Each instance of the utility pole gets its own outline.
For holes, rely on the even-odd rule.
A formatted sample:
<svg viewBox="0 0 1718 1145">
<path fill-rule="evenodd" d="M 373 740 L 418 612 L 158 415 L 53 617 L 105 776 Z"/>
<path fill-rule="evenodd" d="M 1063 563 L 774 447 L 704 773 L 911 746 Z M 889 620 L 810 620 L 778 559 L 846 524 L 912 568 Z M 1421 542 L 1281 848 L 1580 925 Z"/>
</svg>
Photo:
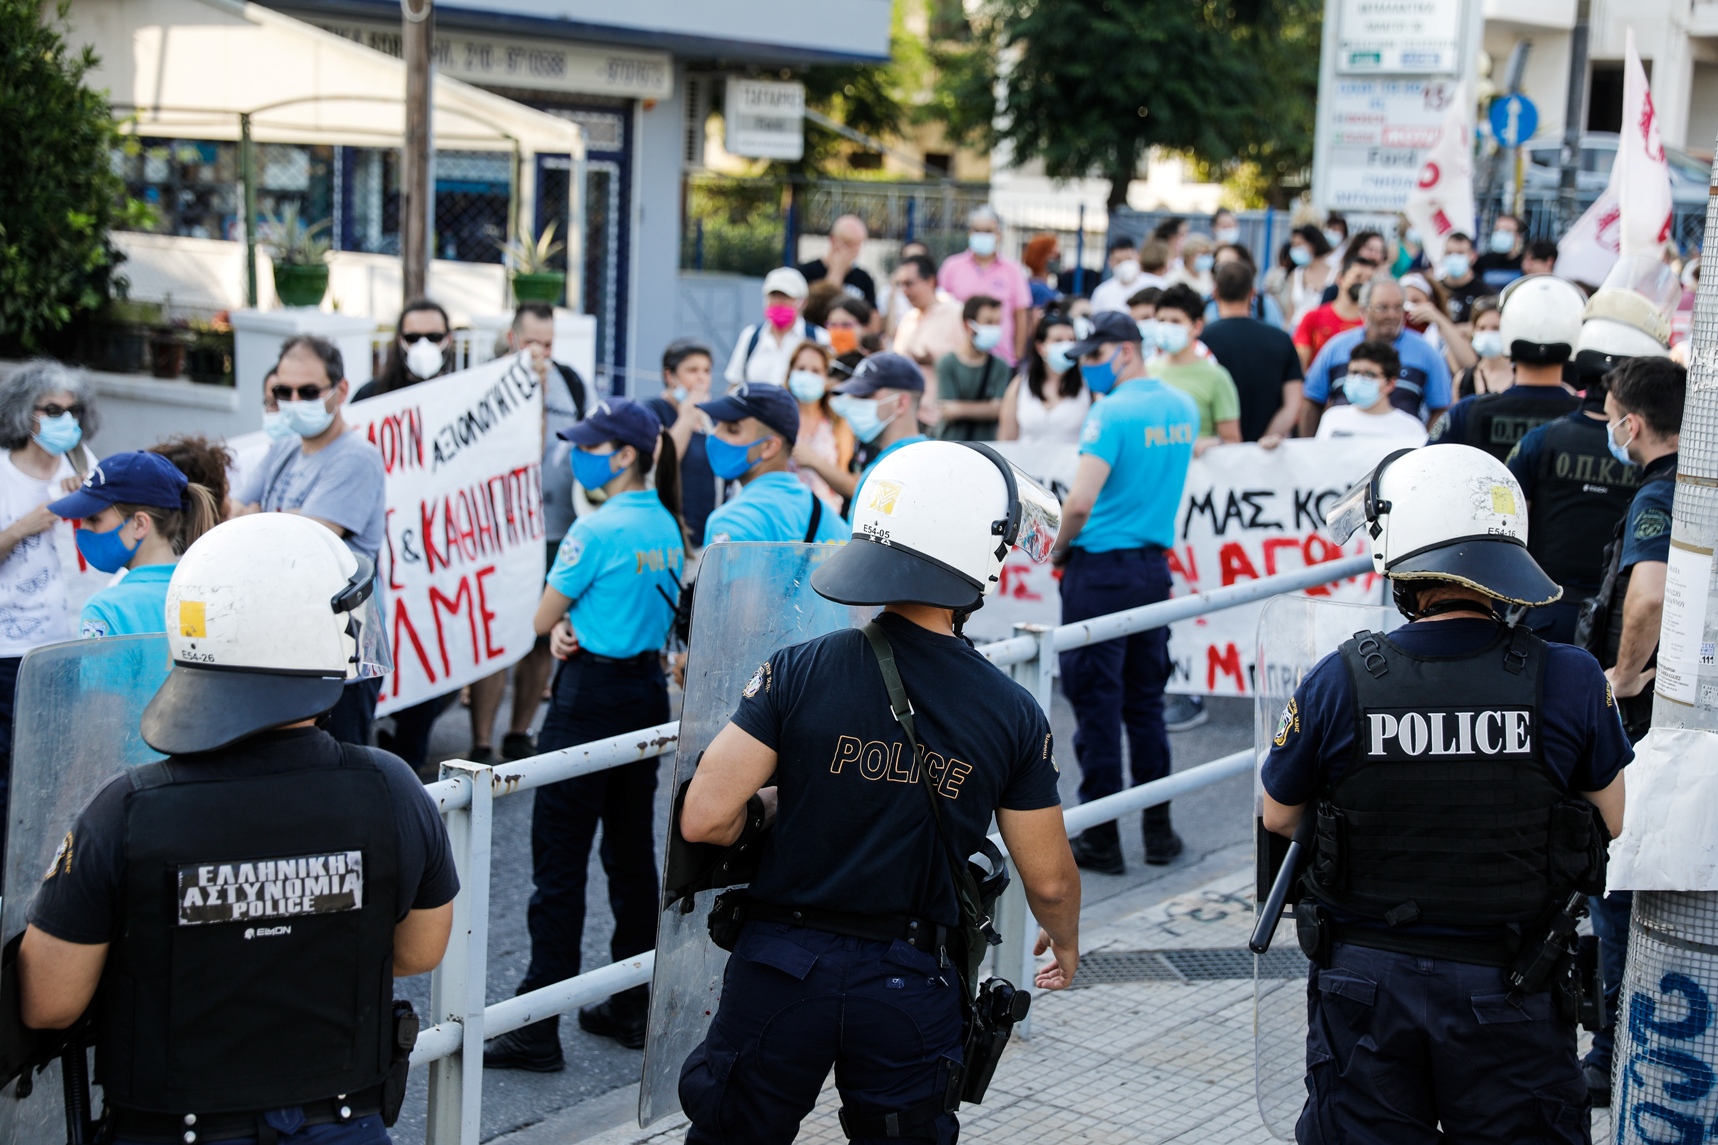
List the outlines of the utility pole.
<svg viewBox="0 0 1718 1145">
<path fill-rule="evenodd" d="M 1577 174 L 1579 170 L 1588 61 L 1588 49 L 1591 0 L 1577 0 L 1575 22 L 1570 35 L 1570 63 L 1565 116 L 1565 129 L 1560 177 L 1558 234 L 1566 233 L 1580 215 L 1577 192 Z"/>
<path fill-rule="evenodd" d="M 425 295 L 433 220 L 431 167 L 433 160 L 431 115 L 432 97 L 432 55 L 434 36 L 434 0 L 402 0 L 402 54 L 406 66 L 405 135 L 401 167 L 401 192 L 400 243 L 403 295 L 408 300 Z"/>
</svg>

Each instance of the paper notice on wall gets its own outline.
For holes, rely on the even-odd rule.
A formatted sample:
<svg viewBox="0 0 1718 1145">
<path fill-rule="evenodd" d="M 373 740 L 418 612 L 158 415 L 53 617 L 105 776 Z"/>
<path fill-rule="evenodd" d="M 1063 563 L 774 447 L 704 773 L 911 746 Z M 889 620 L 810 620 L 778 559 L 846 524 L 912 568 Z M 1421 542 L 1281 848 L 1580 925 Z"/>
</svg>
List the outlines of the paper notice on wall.
<svg viewBox="0 0 1718 1145">
<path fill-rule="evenodd" d="M 1706 614 L 1713 566 L 1712 551 L 1692 549 L 1673 542 L 1667 566 L 1656 685 L 1657 694 L 1681 704 L 1695 706 L 1697 699 L 1696 686 L 1701 663 L 1710 653 L 1704 639 Z"/>
<path fill-rule="evenodd" d="M 1718 735 L 1691 729 L 1655 728 L 1635 747 L 1636 757 L 1626 770 L 1627 795 L 1623 831 L 1610 845 L 1607 884 L 1608 890 L 1718 891 Z"/>
</svg>

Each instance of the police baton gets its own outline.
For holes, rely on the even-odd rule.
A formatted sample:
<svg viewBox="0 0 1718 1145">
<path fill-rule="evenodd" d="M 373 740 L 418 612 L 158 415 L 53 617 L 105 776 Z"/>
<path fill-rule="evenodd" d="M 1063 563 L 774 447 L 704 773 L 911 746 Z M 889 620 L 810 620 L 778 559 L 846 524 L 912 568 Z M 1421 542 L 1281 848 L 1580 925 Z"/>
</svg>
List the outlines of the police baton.
<svg viewBox="0 0 1718 1145">
<path fill-rule="evenodd" d="M 1303 854 L 1310 843 L 1316 820 L 1316 812 L 1311 806 L 1303 806 L 1301 817 L 1267 897 L 1259 907 L 1258 918 L 1247 947 L 1256 955 L 1263 955 L 1268 951 L 1285 908 L 1287 896 L 1299 877 Z"/>
</svg>

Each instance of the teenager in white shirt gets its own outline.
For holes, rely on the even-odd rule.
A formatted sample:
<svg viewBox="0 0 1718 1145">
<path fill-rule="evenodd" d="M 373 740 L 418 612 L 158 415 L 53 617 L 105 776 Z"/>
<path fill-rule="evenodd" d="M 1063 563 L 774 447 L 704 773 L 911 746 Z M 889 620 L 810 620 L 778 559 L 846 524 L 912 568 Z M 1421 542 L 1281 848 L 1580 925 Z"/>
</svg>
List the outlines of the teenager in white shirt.
<svg viewBox="0 0 1718 1145">
<path fill-rule="evenodd" d="M 1414 416 L 1392 406 L 1390 399 L 1400 367 L 1400 360 L 1393 346 L 1380 341 L 1363 341 L 1353 348 L 1340 388 L 1346 403 L 1331 405 L 1320 420 L 1316 436 L 1320 439 L 1350 437 L 1383 437 L 1401 439 L 1404 445 L 1419 446 L 1427 441 L 1427 428 Z"/>
</svg>

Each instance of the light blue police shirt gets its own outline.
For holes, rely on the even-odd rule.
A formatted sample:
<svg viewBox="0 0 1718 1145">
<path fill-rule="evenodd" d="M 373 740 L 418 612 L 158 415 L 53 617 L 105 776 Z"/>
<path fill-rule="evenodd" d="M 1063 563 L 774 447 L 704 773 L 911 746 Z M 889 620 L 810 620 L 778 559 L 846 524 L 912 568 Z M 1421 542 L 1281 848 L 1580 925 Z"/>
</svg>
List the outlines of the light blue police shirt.
<svg viewBox="0 0 1718 1145">
<path fill-rule="evenodd" d="M 722 542 L 803 542 L 809 525 L 814 493 L 792 473 L 780 471 L 762 474 L 743 486 L 739 494 L 716 509 L 706 521 L 704 545 Z M 814 542 L 833 543 L 848 540 L 850 531 L 836 510 L 824 504 Z"/>
<path fill-rule="evenodd" d="M 851 520 L 852 513 L 860 503 L 859 497 L 866 479 L 880 461 L 895 451 L 908 445 L 929 440 L 927 436 L 920 434 L 903 439 L 887 447 L 867 464 L 861 473 L 850 503 L 849 520 Z"/>
<path fill-rule="evenodd" d="M 175 565 L 162 564 L 135 567 L 118 583 L 98 591 L 84 604 L 80 617 L 80 638 L 97 638 L 165 632 L 166 596 Z"/>
<path fill-rule="evenodd" d="M 1177 511 L 1201 420 L 1194 399 L 1160 380 L 1148 378 L 1126 381 L 1092 407 L 1083 425 L 1079 453 L 1103 459 L 1111 468 L 1084 528 L 1071 543 L 1073 547 L 1094 553 L 1145 547 L 1151 543 L 1168 549 L 1174 542 Z"/>
<path fill-rule="evenodd" d="M 685 551 L 679 526 L 653 490 L 633 490 L 609 498 L 595 513 L 577 519 L 561 544 L 547 578 L 548 585 L 572 600 L 567 616 L 584 651 L 621 660 L 663 647 L 673 623 Z"/>
</svg>

